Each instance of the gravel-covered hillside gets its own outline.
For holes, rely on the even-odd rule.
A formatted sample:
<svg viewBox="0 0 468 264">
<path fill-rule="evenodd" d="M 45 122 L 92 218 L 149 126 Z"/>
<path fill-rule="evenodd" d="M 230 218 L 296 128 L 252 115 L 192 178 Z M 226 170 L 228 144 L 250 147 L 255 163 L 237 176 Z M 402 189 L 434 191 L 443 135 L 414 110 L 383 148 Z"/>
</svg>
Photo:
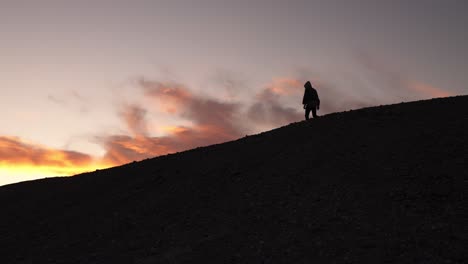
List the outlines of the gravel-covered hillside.
<svg viewBox="0 0 468 264">
<path fill-rule="evenodd" d="M 196 149 L 68 178 L 55 178 L 22 183 L 0 187 L 0 263 L 390 263 L 466 263 L 468 238 L 467 192 L 468 176 L 468 96 L 455 97 L 377 107 L 332 114 L 308 121 L 300 122 L 257 135 L 249 136 L 232 142 Z"/>
</svg>

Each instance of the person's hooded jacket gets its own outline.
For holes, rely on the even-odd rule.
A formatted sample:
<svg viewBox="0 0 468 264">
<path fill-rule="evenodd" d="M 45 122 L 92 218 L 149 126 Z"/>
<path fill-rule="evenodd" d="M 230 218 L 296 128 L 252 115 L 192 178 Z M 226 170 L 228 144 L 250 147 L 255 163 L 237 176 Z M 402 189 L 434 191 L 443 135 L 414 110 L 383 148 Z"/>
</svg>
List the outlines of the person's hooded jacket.
<svg viewBox="0 0 468 264">
<path fill-rule="evenodd" d="M 317 91 L 313 88 L 310 82 L 308 82 L 304 85 L 305 89 L 305 90 L 302 103 L 305 105 L 316 105 L 317 109 L 320 105 L 320 99 L 319 99 Z"/>
</svg>

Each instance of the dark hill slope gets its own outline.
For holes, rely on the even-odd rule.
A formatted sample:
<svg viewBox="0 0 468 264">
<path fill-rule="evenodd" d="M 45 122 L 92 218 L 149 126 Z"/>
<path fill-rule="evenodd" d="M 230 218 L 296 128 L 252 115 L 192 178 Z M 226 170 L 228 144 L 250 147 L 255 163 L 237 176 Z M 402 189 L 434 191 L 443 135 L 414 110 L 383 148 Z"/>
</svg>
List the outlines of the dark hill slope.
<svg viewBox="0 0 468 264">
<path fill-rule="evenodd" d="M 468 97 L 464 96 L 369 108 L 329 115 L 307 122 L 301 122 L 257 135 L 222 144 L 165 156 L 69 178 L 55 178 L 0 187 L 0 263 L 7 263 L 466 263 L 467 228 L 468 138 Z"/>
</svg>

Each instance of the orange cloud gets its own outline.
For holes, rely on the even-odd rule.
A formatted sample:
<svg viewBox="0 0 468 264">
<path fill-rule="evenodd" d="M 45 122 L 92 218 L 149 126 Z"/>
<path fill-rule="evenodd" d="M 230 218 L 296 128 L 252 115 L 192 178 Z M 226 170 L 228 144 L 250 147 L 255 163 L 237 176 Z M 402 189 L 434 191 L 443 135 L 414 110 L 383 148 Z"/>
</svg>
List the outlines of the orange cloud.
<svg viewBox="0 0 468 264">
<path fill-rule="evenodd" d="M 106 149 L 106 153 L 103 158 L 104 162 L 109 163 L 118 164 L 122 164 L 127 163 L 132 161 L 141 160 L 149 157 L 163 154 L 167 151 L 171 151 L 170 149 L 166 149 L 158 144 L 157 140 L 153 140 L 148 137 L 132 137 L 124 135 L 115 135 L 113 136 L 105 137 L 100 139 L 102 143 L 104 148 Z"/>
<path fill-rule="evenodd" d="M 216 99 L 195 95 L 186 87 L 179 84 L 150 81 L 142 79 L 139 83 L 145 95 L 156 102 L 164 112 L 190 121 L 194 125 L 188 126 L 173 126 L 164 128 L 166 135 L 158 137 L 149 136 L 146 132 L 147 125 L 145 109 L 136 106 L 124 107 L 120 114 L 121 119 L 126 123 L 133 135 L 115 135 L 98 137 L 98 140 L 107 151 L 103 159 L 106 163 L 113 163 L 120 164 L 189 149 L 195 147 L 219 143 L 237 138 L 242 135 L 238 117 L 241 105 L 236 103 L 224 102 Z"/>
<path fill-rule="evenodd" d="M 444 97 L 453 96 L 454 94 L 450 92 L 443 89 L 432 86 L 421 82 L 413 81 L 408 81 L 407 83 L 407 87 L 412 90 L 432 98 L 435 97 Z"/>
<path fill-rule="evenodd" d="M 14 163 L 19 165 L 24 164 L 30 164 L 61 167 L 70 166 L 82 166 L 91 162 L 92 158 L 88 155 L 73 151 L 57 150 L 51 149 L 24 141 L 16 137 L 10 137 L 0 136 L 0 164 L 5 163 Z"/>
<path fill-rule="evenodd" d="M 155 82 L 142 80 L 140 84 L 146 96 L 155 100 L 159 105 L 168 106 L 178 109 L 169 112 L 194 123 L 194 126 L 190 129 L 198 130 L 202 127 L 215 127 L 223 131 L 223 134 L 227 134 L 234 137 L 240 135 L 238 123 L 241 121 L 238 118 L 241 106 L 239 103 L 225 102 L 212 98 L 195 95 L 189 91 L 187 87 L 179 84 Z"/>
<path fill-rule="evenodd" d="M 107 164 L 123 164 L 128 162 L 141 160 L 152 157 L 181 151 L 197 147 L 219 143 L 234 139 L 238 137 L 221 127 L 206 125 L 201 126 L 187 127 L 172 127 L 167 136 L 157 137 L 133 137 L 122 135 L 117 135 L 106 137 L 100 139 L 106 151 L 103 161 Z"/>
<path fill-rule="evenodd" d="M 0 136 L 0 171 L 5 174 L 10 175 L 17 174 L 21 174 L 25 176 L 29 175 L 38 177 L 43 176 L 68 176 L 87 171 L 89 171 L 114 165 L 115 164 L 106 164 L 101 162 L 86 154 L 72 151 L 53 149 L 25 141 L 17 137 Z M 8 180 L 2 179 L 2 182 L 8 182 Z"/>
<path fill-rule="evenodd" d="M 267 84 L 266 90 L 272 93 L 273 94 L 286 96 L 291 95 L 296 95 L 302 93 L 303 91 L 301 88 L 303 87 L 303 83 L 300 81 L 296 79 L 286 78 L 278 78 L 271 81 L 273 82 L 268 85 Z"/>
</svg>

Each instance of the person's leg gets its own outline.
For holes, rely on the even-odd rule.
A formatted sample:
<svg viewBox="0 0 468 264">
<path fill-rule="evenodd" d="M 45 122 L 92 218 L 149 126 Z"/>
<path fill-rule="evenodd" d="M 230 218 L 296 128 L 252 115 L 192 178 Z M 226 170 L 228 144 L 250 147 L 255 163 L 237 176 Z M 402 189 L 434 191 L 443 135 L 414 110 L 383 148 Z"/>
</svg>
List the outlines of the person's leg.
<svg viewBox="0 0 468 264">
<path fill-rule="evenodd" d="M 308 120 L 309 120 L 310 111 L 311 111 L 310 107 L 306 107 L 305 112 L 305 119 Z"/>
<path fill-rule="evenodd" d="M 311 111 L 312 109 L 312 114 L 314 118 L 317 118 L 317 113 L 316 115 L 317 110 L 315 106 L 313 107 L 312 107 Z"/>
</svg>

